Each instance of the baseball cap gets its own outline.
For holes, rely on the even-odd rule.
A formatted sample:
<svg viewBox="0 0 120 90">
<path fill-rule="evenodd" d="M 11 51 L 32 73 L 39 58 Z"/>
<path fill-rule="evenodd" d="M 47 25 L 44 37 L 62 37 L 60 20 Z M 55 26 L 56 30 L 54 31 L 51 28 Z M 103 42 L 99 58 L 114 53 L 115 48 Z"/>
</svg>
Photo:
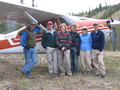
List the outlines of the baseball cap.
<svg viewBox="0 0 120 90">
<path fill-rule="evenodd" d="M 52 25 L 53 24 L 52 21 L 48 21 L 47 24 L 48 25 Z"/>
<path fill-rule="evenodd" d="M 37 24 L 33 21 L 32 20 L 30 24 L 32 25 L 34 25 Z"/>
<path fill-rule="evenodd" d="M 83 25 L 82 30 L 87 30 L 87 28 L 88 27 L 84 26 Z"/>
<path fill-rule="evenodd" d="M 100 25 L 96 22 L 94 23 L 92 24 L 94 25 Z"/>
</svg>

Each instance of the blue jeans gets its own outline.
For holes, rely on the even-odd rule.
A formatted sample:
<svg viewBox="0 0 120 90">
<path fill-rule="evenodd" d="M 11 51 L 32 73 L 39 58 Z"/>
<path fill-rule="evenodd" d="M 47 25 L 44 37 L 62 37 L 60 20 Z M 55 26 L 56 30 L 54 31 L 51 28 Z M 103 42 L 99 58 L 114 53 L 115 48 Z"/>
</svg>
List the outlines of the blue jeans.
<svg viewBox="0 0 120 90">
<path fill-rule="evenodd" d="M 25 64 L 23 68 L 22 67 L 22 71 L 28 76 L 32 74 L 31 73 L 30 71 L 33 66 L 37 63 L 37 59 L 36 52 L 35 48 L 30 48 L 28 51 L 25 47 L 24 49 L 25 59 Z"/>
<path fill-rule="evenodd" d="M 78 71 L 78 58 L 77 53 L 76 55 L 77 49 L 75 48 L 71 48 L 70 51 L 71 64 L 71 69 L 72 73 L 77 73 Z"/>
</svg>

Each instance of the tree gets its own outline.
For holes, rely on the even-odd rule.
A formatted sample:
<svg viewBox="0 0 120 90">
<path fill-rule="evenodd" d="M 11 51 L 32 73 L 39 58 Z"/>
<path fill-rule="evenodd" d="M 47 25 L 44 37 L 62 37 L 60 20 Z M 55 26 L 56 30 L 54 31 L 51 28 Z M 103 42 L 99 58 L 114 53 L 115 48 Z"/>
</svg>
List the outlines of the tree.
<svg viewBox="0 0 120 90">
<path fill-rule="evenodd" d="M 90 6 L 89 9 L 88 15 L 90 15 L 91 11 L 90 10 Z"/>
<path fill-rule="evenodd" d="M 102 6 L 100 2 L 99 7 L 99 11 L 103 10 L 102 9 Z"/>
<path fill-rule="evenodd" d="M 2 33 L 2 34 L 8 31 L 7 26 L 5 23 L 0 23 L 0 33 Z"/>
<path fill-rule="evenodd" d="M 17 30 L 23 27 L 22 25 L 15 25 L 15 30 Z"/>
</svg>

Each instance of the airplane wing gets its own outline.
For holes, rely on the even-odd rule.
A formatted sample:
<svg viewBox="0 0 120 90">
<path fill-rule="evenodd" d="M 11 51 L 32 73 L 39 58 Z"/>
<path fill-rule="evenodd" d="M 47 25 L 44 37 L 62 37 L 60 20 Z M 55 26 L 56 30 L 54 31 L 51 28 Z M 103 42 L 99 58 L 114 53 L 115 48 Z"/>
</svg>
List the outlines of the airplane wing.
<svg viewBox="0 0 120 90">
<path fill-rule="evenodd" d="M 26 13 L 28 13 L 33 17 L 35 17 L 33 18 L 40 22 L 43 21 L 49 20 L 54 18 L 58 18 L 59 16 L 59 14 L 56 14 L 40 10 L 36 8 L 32 7 L 27 7 L 22 5 L 12 4 L 1 1 L 0 2 L 0 22 L 4 22 L 6 23 L 13 22 L 11 23 L 16 24 L 25 25 L 30 23 L 30 20 L 27 16 L 26 18 Z"/>
</svg>

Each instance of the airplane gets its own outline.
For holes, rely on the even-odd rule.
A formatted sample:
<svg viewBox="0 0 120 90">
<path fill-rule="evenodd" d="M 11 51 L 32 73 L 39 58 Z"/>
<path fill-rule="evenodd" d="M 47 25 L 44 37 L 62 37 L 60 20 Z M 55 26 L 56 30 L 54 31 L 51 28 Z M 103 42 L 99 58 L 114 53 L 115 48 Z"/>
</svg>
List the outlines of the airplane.
<svg viewBox="0 0 120 90">
<path fill-rule="evenodd" d="M 120 21 L 109 20 L 99 19 L 93 19 L 89 18 L 81 17 L 66 15 L 62 15 L 53 13 L 40 10 L 38 8 L 34 7 L 29 7 L 19 4 L 14 4 L 1 1 L 0 2 L 0 22 L 8 23 L 8 21 L 14 24 L 24 25 L 23 27 L 18 30 L 11 32 L 7 34 L 0 34 L 0 53 L 15 53 L 13 54 L 19 53 L 23 53 L 23 48 L 20 44 L 20 39 L 19 32 L 26 29 L 26 25 L 27 25 L 32 21 L 34 21 L 38 27 L 40 27 L 42 29 L 40 33 L 36 35 L 36 39 L 37 43 L 35 48 L 36 48 L 37 53 L 45 53 L 45 49 L 42 47 L 41 43 L 42 35 L 46 30 L 46 25 L 47 21 L 51 20 L 54 24 L 55 29 L 58 31 L 59 31 L 59 27 L 61 23 L 66 23 L 67 25 L 67 30 L 69 33 L 70 29 L 70 25 L 72 24 L 76 24 L 77 28 L 77 31 L 80 35 L 82 32 L 82 27 L 85 26 L 89 29 L 88 30 L 89 33 L 93 31 L 93 23 L 97 22 L 98 24 L 99 22 L 99 29 L 103 31 L 105 35 L 105 40 L 107 44 L 108 40 L 112 37 L 112 32 L 114 35 L 114 40 L 115 38 L 115 27 L 120 25 Z M 114 43 L 114 52 L 115 50 L 115 41 Z"/>
</svg>

